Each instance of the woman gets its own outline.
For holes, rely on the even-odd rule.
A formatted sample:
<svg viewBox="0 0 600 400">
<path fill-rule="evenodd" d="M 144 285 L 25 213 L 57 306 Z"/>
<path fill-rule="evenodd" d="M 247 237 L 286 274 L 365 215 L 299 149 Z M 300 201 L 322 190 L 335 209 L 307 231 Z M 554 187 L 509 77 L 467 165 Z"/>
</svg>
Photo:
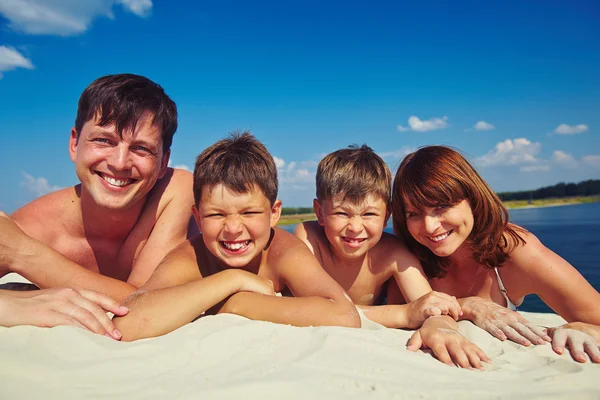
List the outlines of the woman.
<svg viewBox="0 0 600 400">
<path fill-rule="evenodd" d="M 551 341 L 554 350 L 561 355 L 567 343 L 574 360 L 586 362 L 586 352 L 593 362 L 600 362 L 600 306 L 600 294 L 566 261 L 543 245 L 534 235 L 522 228 L 508 222 L 508 213 L 498 197 L 463 156 L 451 149 L 440 145 L 422 148 L 406 157 L 399 167 L 393 185 L 392 205 L 394 230 L 419 258 L 434 290 L 459 297 L 463 313 L 462 319 L 467 319 L 502 340 L 510 339 L 523 345 L 540 344 Z M 528 322 L 515 311 L 525 295 L 534 293 L 569 323 L 559 328 L 546 331 Z"/>
</svg>

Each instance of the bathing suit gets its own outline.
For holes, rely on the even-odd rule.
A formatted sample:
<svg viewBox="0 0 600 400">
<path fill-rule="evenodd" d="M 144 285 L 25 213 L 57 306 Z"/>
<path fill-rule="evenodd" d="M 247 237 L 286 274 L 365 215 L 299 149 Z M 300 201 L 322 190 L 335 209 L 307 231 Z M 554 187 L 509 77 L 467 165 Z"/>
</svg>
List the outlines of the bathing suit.
<svg viewBox="0 0 600 400">
<path fill-rule="evenodd" d="M 504 285 L 497 269 L 497 267 L 493 267 L 496 274 L 499 288 L 500 291 L 506 300 L 507 304 L 506 307 L 512 311 L 516 311 L 518 306 L 512 302 L 509 298 L 507 294 L 507 291 Z"/>
</svg>

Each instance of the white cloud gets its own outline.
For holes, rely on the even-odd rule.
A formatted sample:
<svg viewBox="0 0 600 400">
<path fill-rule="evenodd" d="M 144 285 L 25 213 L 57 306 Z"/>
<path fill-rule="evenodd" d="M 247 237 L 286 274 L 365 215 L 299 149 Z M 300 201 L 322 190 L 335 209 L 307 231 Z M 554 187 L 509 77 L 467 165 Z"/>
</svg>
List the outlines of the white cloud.
<svg viewBox="0 0 600 400">
<path fill-rule="evenodd" d="M 416 116 L 411 116 L 408 120 L 409 127 L 405 127 L 401 125 L 397 126 L 398 131 L 402 132 L 410 130 L 418 132 L 424 132 L 436 130 L 445 128 L 448 126 L 447 121 L 448 120 L 447 116 L 440 118 L 433 118 L 429 120 L 422 120 Z"/>
<path fill-rule="evenodd" d="M 518 138 L 513 140 L 509 139 L 506 140 L 497 144 L 494 149 L 487 153 L 486 155 L 479 157 L 475 160 L 477 164 L 482 166 L 507 165 L 534 164 L 539 161 L 536 157 L 540 150 L 541 146 L 539 142 L 533 143 L 525 138 Z"/>
<path fill-rule="evenodd" d="M 587 156 L 583 156 L 582 158 L 582 162 L 587 165 L 589 166 L 596 167 L 600 167 L 600 155 L 589 155 Z"/>
<path fill-rule="evenodd" d="M 274 161 L 278 170 L 283 168 L 285 165 L 286 164 L 284 160 L 278 157 L 274 156 L 273 157 Z"/>
<path fill-rule="evenodd" d="M 526 166 L 520 167 L 520 171 L 523 172 L 548 172 L 551 170 L 550 166 L 546 165 L 535 165 L 533 166 Z"/>
<path fill-rule="evenodd" d="M 491 130 L 495 129 L 495 126 L 492 124 L 482 120 L 483 121 L 478 121 L 474 126 L 473 128 L 477 131 L 484 131 Z"/>
<path fill-rule="evenodd" d="M 553 156 L 552 159 L 553 163 L 561 165 L 568 167 L 575 167 L 577 166 L 577 162 L 573 156 L 565 152 L 558 150 L 557 150 L 553 152 Z"/>
<path fill-rule="evenodd" d="M 25 188 L 36 196 L 38 197 L 60 189 L 60 186 L 50 185 L 47 179 L 42 177 L 36 178 L 24 172 L 22 172 L 24 179 L 21 183 L 21 186 Z"/>
<path fill-rule="evenodd" d="M 11 47 L 4 46 L 0 46 L 0 80 L 2 77 L 4 72 L 14 70 L 18 68 L 35 69 L 31 61 L 25 57 L 15 49 Z"/>
<path fill-rule="evenodd" d="M 67 36 L 79 34 L 86 31 L 94 18 L 101 16 L 113 19 L 112 8 L 114 4 L 119 4 L 128 11 L 139 16 L 145 16 L 149 14 L 152 8 L 152 0 L 0 0 L 0 12 L 10 23 L 12 29 L 19 32 L 36 35 L 54 35 Z"/>
<path fill-rule="evenodd" d="M 397 150 L 377 153 L 384 161 L 396 161 L 401 160 L 409 154 L 415 151 L 413 148 L 407 147 L 406 146 Z"/>
<path fill-rule="evenodd" d="M 558 134 L 565 134 L 563 135 L 576 134 L 585 132 L 589 129 L 588 125 L 584 124 L 574 125 L 576 126 L 570 126 L 566 124 L 561 124 L 556 128 L 554 132 Z"/>
</svg>

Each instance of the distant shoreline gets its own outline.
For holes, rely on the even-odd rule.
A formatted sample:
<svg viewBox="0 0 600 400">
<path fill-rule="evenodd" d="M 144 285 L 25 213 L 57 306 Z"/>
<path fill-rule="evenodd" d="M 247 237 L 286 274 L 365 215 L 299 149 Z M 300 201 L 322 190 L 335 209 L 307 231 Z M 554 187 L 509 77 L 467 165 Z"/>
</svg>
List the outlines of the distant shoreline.
<svg viewBox="0 0 600 400">
<path fill-rule="evenodd" d="M 505 207 L 509 210 L 538 208 L 564 206 L 596 202 L 600 202 L 600 196 L 580 196 L 578 197 L 554 198 L 534 200 L 526 200 L 508 201 L 504 202 Z M 311 213 L 307 214 L 298 214 L 282 215 L 277 225 L 294 225 L 303 222 L 317 219 L 315 213 Z"/>
</svg>

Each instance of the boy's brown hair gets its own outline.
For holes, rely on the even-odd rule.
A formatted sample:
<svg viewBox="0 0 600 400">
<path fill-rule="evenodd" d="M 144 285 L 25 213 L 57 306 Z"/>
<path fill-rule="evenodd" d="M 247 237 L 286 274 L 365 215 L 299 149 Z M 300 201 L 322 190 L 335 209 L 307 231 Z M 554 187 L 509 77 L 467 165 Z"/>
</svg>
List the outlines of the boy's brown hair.
<svg viewBox="0 0 600 400">
<path fill-rule="evenodd" d="M 328 200 L 337 200 L 348 201 L 358 204 L 371 194 L 379 196 L 387 205 L 390 201 L 391 185 L 391 173 L 386 163 L 367 144 L 360 146 L 352 146 L 332 152 L 323 158 L 318 165 L 316 176 L 316 196 L 319 201 Z"/>
<path fill-rule="evenodd" d="M 193 186 L 195 202 L 197 207 L 201 199 L 202 187 L 207 186 L 212 187 L 218 184 L 222 184 L 234 192 L 239 194 L 251 192 L 255 187 L 259 188 L 273 206 L 277 198 L 278 186 L 277 169 L 273 158 L 264 145 L 248 132 L 244 131 L 243 133 L 235 132 L 228 137 L 217 142 L 203 151 L 197 158 L 194 170 L 194 182 Z"/>
</svg>

